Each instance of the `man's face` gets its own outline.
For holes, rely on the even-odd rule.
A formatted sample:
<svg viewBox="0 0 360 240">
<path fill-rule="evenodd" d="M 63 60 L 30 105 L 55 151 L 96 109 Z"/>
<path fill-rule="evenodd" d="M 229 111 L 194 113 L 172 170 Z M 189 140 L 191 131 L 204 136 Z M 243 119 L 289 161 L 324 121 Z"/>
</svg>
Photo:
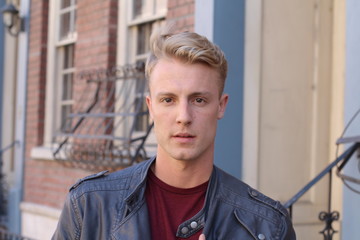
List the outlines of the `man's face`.
<svg viewBox="0 0 360 240">
<path fill-rule="evenodd" d="M 219 97 L 219 81 L 218 73 L 213 69 L 203 64 L 185 64 L 180 61 L 173 59 L 162 59 L 157 64 L 151 73 L 149 86 L 150 88 L 150 95 L 147 99 L 147 103 L 151 116 L 154 121 L 154 128 L 158 143 L 158 157 L 165 157 L 180 160 L 213 159 L 214 145 L 214 141 L 217 125 L 217 121 L 223 117 L 228 98 L 225 94 Z"/>
</svg>

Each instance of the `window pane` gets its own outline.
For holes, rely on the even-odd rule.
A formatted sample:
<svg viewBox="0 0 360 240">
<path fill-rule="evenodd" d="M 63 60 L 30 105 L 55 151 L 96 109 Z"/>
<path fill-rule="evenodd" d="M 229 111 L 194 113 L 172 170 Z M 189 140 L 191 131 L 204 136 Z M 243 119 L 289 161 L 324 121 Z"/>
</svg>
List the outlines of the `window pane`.
<svg viewBox="0 0 360 240">
<path fill-rule="evenodd" d="M 64 61 L 63 66 L 64 69 L 73 68 L 74 66 L 74 58 L 75 48 L 74 44 L 70 45 L 65 46 L 64 53 Z"/>
<path fill-rule="evenodd" d="M 65 38 L 71 33 L 70 28 L 70 12 L 68 12 L 60 15 L 60 37 L 61 39 Z"/>
<path fill-rule="evenodd" d="M 62 0 L 61 5 L 61 9 L 59 17 L 59 26 L 60 24 L 59 34 L 60 40 L 71 37 L 72 35 L 76 30 L 76 1 L 72 0 Z"/>
<path fill-rule="evenodd" d="M 71 112 L 72 114 L 72 106 L 70 105 L 63 105 L 61 109 L 61 131 L 64 132 L 71 132 L 71 127 L 72 123 L 71 118 L 68 117 Z"/>
<path fill-rule="evenodd" d="M 141 16 L 143 8 L 143 0 L 134 0 L 133 3 L 133 17 L 134 19 L 140 16 Z"/>
<path fill-rule="evenodd" d="M 149 122 L 149 115 L 147 114 L 141 114 L 147 111 L 147 106 L 145 102 L 144 98 L 136 98 L 135 103 L 135 107 L 140 107 L 139 111 L 140 115 L 136 116 L 135 123 L 135 131 L 146 131 L 148 122 Z"/>
<path fill-rule="evenodd" d="M 149 51 L 149 43 L 151 31 L 151 23 L 147 23 L 138 26 L 137 41 L 137 49 L 136 54 L 138 55 L 146 53 Z"/>
<path fill-rule="evenodd" d="M 61 9 L 68 7 L 71 5 L 71 0 L 62 0 L 61 3 Z"/>
<path fill-rule="evenodd" d="M 61 78 L 60 82 L 61 86 L 59 86 L 61 90 L 61 100 L 60 104 L 61 110 L 61 117 L 60 115 L 61 123 L 61 130 L 65 132 L 71 130 L 71 123 L 67 116 L 71 113 L 73 104 L 73 90 L 74 66 L 74 56 L 75 44 L 70 44 L 72 45 L 67 45 L 63 47 L 63 62 L 61 72 Z"/>
<path fill-rule="evenodd" d="M 73 21 L 72 19 L 73 22 L 71 31 L 76 32 L 77 29 L 76 28 L 77 24 L 76 26 L 77 17 L 77 13 L 75 10 L 73 13 Z"/>
<path fill-rule="evenodd" d="M 64 74 L 63 79 L 63 87 L 62 100 L 71 100 L 72 98 L 73 79 L 73 74 L 71 73 L 69 74 Z"/>
</svg>

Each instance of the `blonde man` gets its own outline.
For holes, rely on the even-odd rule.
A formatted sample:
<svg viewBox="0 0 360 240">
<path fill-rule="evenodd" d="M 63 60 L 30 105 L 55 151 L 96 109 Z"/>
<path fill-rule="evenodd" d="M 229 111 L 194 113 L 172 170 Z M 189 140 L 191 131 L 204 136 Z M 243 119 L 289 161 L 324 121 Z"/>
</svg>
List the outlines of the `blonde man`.
<svg viewBox="0 0 360 240">
<path fill-rule="evenodd" d="M 214 166 L 214 144 L 218 120 L 223 118 L 228 100 L 228 95 L 223 93 L 227 71 L 227 62 L 221 49 L 201 35 L 188 32 L 172 34 L 156 32 L 151 39 L 151 52 L 146 65 L 146 73 L 149 83 L 150 94 L 146 100 L 151 117 L 154 122 L 154 131 L 158 142 L 157 155 L 151 159 L 132 167 L 110 174 L 102 173 L 89 178 L 71 189 L 53 239 L 154 239 L 185 239 L 196 240 L 225 239 L 282 239 L 291 240 L 296 239 L 294 231 L 286 210 L 279 203 L 267 197 Z"/>
</svg>

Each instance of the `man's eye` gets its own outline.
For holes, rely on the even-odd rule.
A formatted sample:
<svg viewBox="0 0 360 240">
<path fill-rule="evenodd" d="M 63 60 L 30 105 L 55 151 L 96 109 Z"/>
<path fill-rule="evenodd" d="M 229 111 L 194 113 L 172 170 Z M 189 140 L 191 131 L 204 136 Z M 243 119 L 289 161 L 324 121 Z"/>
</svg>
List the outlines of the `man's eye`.
<svg viewBox="0 0 360 240">
<path fill-rule="evenodd" d="M 170 98 L 164 98 L 162 101 L 166 103 L 171 103 L 172 101 L 172 99 Z"/>
<path fill-rule="evenodd" d="M 197 103 L 201 103 L 205 102 L 205 100 L 201 98 L 196 98 L 195 101 Z"/>
</svg>

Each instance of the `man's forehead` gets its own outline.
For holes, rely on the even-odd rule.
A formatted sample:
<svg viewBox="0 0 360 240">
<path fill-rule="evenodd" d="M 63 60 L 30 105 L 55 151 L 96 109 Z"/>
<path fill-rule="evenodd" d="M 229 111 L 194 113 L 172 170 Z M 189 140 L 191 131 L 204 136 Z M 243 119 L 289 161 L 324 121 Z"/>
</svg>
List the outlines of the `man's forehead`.
<svg viewBox="0 0 360 240">
<path fill-rule="evenodd" d="M 213 92 L 213 90 L 220 92 L 220 96 L 222 92 L 222 80 L 221 80 L 218 72 L 213 68 L 205 64 L 201 63 L 186 63 L 178 59 L 170 58 L 160 59 L 149 74 L 148 84 L 151 92 L 154 87 L 158 93 L 158 91 L 167 92 L 175 92 L 180 89 L 186 86 L 190 88 L 195 92 Z"/>
</svg>

